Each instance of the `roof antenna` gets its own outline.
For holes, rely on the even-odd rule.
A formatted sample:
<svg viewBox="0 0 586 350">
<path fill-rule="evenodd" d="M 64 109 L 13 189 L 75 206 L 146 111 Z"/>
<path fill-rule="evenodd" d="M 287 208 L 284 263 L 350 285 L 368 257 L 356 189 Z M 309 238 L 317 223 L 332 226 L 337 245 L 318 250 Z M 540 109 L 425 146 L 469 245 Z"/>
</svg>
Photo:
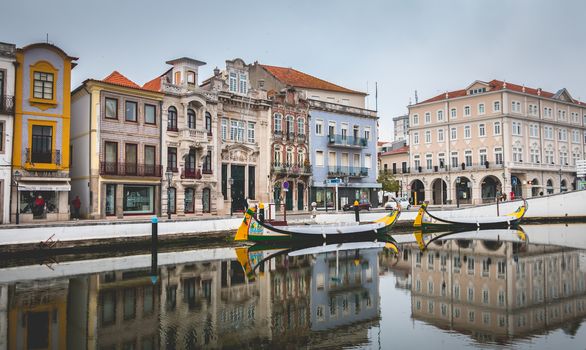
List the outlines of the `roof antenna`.
<svg viewBox="0 0 586 350">
<path fill-rule="evenodd" d="M 48 45 L 49 41 L 49 35 L 50 34 L 46 33 L 46 42 Z"/>
<path fill-rule="evenodd" d="M 419 103 L 418 102 L 418 96 L 417 91 L 416 89 L 414 93 L 415 97 L 414 95 L 415 99 L 415 104 Z"/>
<path fill-rule="evenodd" d="M 366 83 L 366 88 L 367 92 L 366 90 L 367 95 L 366 100 L 366 109 L 368 109 L 368 104 L 369 100 L 368 96 L 369 92 L 369 88 L 368 81 Z"/>
<path fill-rule="evenodd" d="M 375 83 L 375 111 L 379 112 L 378 111 L 378 86 L 376 81 Z"/>
</svg>

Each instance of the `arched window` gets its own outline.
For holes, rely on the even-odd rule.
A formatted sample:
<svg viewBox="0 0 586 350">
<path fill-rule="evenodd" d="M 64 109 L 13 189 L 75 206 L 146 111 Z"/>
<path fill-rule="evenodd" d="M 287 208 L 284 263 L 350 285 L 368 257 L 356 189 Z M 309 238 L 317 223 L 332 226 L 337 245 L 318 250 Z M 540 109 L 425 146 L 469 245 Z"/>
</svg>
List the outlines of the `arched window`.
<svg viewBox="0 0 586 350">
<path fill-rule="evenodd" d="M 547 184 L 546 189 L 548 194 L 553 194 L 553 183 L 551 179 L 549 179 L 548 181 L 547 179 Z"/>
<path fill-rule="evenodd" d="M 209 112 L 205 112 L 205 128 L 209 136 L 212 136 L 212 118 L 210 113 Z"/>
<path fill-rule="evenodd" d="M 286 152 L 286 166 L 292 166 L 293 164 L 293 148 L 291 147 L 287 147 Z"/>
<path fill-rule="evenodd" d="M 288 135 L 294 133 L 294 121 L 293 116 L 289 115 L 287 115 L 286 118 L 286 131 Z"/>
<path fill-rule="evenodd" d="M 305 150 L 302 148 L 298 150 L 297 157 L 297 166 L 299 167 L 303 167 L 305 162 Z"/>
<path fill-rule="evenodd" d="M 281 134 L 282 132 L 282 115 L 278 113 L 275 113 L 274 116 L 274 132 L 277 134 Z"/>
<path fill-rule="evenodd" d="M 202 209 L 203 213 L 210 213 L 211 211 L 211 192 L 209 188 L 204 188 L 202 192 Z"/>
<path fill-rule="evenodd" d="M 168 110 L 168 126 L 167 130 L 170 131 L 178 131 L 177 126 L 177 111 L 175 107 L 171 106 Z"/>
<path fill-rule="evenodd" d="M 300 116 L 297 120 L 297 133 L 300 135 L 304 135 L 305 133 L 305 119 L 301 117 Z"/>
<path fill-rule="evenodd" d="M 172 187 L 170 187 L 168 191 L 168 207 L 167 209 L 169 213 L 175 214 L 176 212 L 176 188 Z"/>
<path fill-rule="evenodd" d="M 190 109 L 188 109 L 187 114 L 187 120 L 188 128 L 191 129 L 195 129 L 196 127 L 196 115 L 194 110 Z"/>
<path fill-rule="evenodd" d="M 565 179 L 561 181 L 560 188 L 560 192 L 564 192 L 568 190 L 567 187 L 567 183 Z"/>
<path fill-rule="evenodd" d="M 187 188 L 186 190 L 185 188 L 184 208 L 184 212 L 187 213 L 194 213 L 194 189 L 192 188 Z"/>
<path fill-rule="evenodd" d="M 274 166 L 281 166 L 282 160 L 282 149 L 279 145 L 275 145 L 274 148 L 274 155 L 273 159 L 274 163 Z"/>
</svg>

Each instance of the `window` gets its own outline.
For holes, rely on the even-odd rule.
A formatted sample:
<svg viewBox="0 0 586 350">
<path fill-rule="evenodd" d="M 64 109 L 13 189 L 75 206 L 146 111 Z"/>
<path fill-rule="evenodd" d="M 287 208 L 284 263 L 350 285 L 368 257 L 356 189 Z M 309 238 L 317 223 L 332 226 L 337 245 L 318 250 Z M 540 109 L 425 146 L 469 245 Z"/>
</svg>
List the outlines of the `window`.
<svg viewBox="0 0 586 350">
<path fill-rule="evenodd" d="M 548 117 L 551 118 L 552 116 L 552 108 L 544 107 L 543 111 L 543 115 L 544 117 Z"/>
<path fill-rule="evenodd" d="M 364 130 L 364 137 L 365 139 L 370 141 L 370 129 L 369 127 L 365 127 Z"/>
<path fill-rule="evenodd" d="M 579 130 L 572 130 L 572 142 L 575 143 L 580 143 L 580 134 Z"/>
<path fill-rule="evenodd" d="M 512 112 L 519 113 L 521 113 L 521 103 L 517 101 L 512 101 L 511 106 Z"/>
<path fill-rule="evenodd" d="M 431 170 L 433 167 L 432 161 L 433 162 L 432 154 L 426 154 L 426 168 L 429 170 Z"/>
<path fill-rule="evenodd" d="M 248 92 L 247 87 L 247 78 L 245 74 L 240 74 L 239 77 L 240 78 L 239 83 L 239 91 L 241 94 L 245 94 Z"/>
<path fill-rule="evenodd" d="M 167 192 L 168 193 L 168 197 L 167 201 L 168 209 L 167 207 L 168 213 L 176 214 L 176 188 L 172 187 L 170 187 Z"/>
<path fill-rule="evenodd" d="M 493 131 L 494 135 L 500 135 L 501 133 L 501 123 L 497 121 L 498 122 L 494 122 L 493 127 Z"/>
<path fill-rule="evenodd" d="M 54 77 L 53 73 L 39 72 L 34 72 L 34 86 L 33 95 L 35 99 L 53 100 Z"/>
<path fill-rule="evenodd" d="M 205 174 L 212 174 L 212 151 L 210 150 L 208 150 L 203 162 L 202 171 Z"/>
<path fill-rule="evenodd" d="M 187 114 L 187 124 L 189 129 L 195 129 L 196 127 L 196 115 L 194 110 L 190 109 L 188 109 Z"/>
<path fill-rule="evenodd" d="M 472 151 L 470 150 L 466 150 L 465 153 L 465 162 L 467 167 L 468 167 L 472 166 Z"/>
<path fill-rule="evenodd" d="M 192 188 L 186 188 L 184 194 L 184 212 L 187 213 L 193 213 L 195 212 L 194 207 L 194 189 Z"/>
<path fill-rule="evenodd" d="M 499 165 L 502 165 L 503 163 L 503 152 L 502 148 L 498 147 L 499 148 L 495 148 L 494 153 L 495 151 L 495 163 Z"/>
<path fill-rule="evenodd" d="M 533 116 L 537 116 L 538 112 L 538 107 L 537 105 L 529 104 L 528 108 L 529 110 L 529 115 Z"/>
<path fill-rule="evenodd" d="M 275 164 L 275 166 L 281 166 L 282 160 L 282 149 L 279 145 L 275 145 L 274 147 L 273 156 L 273 160 Z M 323 152 L 322 155 L 323 157 Z"/>
<path fill-rule="evenodd" d="M 531 124 L 529 125 L 530 137 L 537 138 L 539 133 L 539 128 L 537 124 Z"/>
<path fill-rule="evenodd" d="M 514 163 L 515 162 L 522 162 L 523 160 L 522 161 L 523 150 L 521 146 L 517 146 L 516 148 L 515 145 L 512 149 L 513 154 L 512 154 Z"/>
<path fill-rule="evenodd" d="M 532 163 L 537 164 L 535 163 L 540 163 L 539 158 L 540 160 L 539 148 L 537 148 L 537 145 L 535 145 L 531 148 L 530 153 L 531 164 Z"/>
<path fill-rule="evenodd" d="M 445 166 L 445 153 L 438 153 L 438 159 L 439 167 L 443 169 Z"/>
<path fill-rule="evenodd" d="M 493 112 L 499 112 L 500 110 L 500 101 L 494 101 L 493 104 Z"/>
<path fill-rule="evenodd" d="M 567 141 L 567 129 L 561 128 L 559 130 L 559 141 Z"/>
<path fill-rule="evenodd" d="M 558 120 L 565 121 L 566 119 L 566 111 L 564 110 L 558 110 Z"/>
<path fill-rule="evenodd" d="M 560 165 L 568 165 L 568 152 L 564 150 L 560 150 L 559 155 L 560 153 Z"/>
<path fill-rule="evenodd" d="M 414 114 L 413 117 L 413 125 L 419 125 L 419 116 L 418 114 Z"/>
<path fill-rule="evenodd" d="M 175 85 L 180 85 L 181 83 L 181 72 L 177 71 L 176 73 L 175 71 Z"/>
<path fill-rule="evenodd" d="M 223 117 L 221 124 L 221 134 L 222 140 L 227 140 L 228 121 L 228 120 L 224 118 Z"/>
<path fill-rule="evenodd" d="M 414 132 L 413 137 L 413 144 L 415 145 L 419 144 L 419 134 L 418 132 Z"/>
<path fill-rule="evenodd" d="M 208 136 L 212 136 L 212 118 L 210 113 L 209 112 L 205 112 L 205 129 L 207 132 Z"/>
<path fill-rule="evenodd" d="M 137 145 L 135 144 L 127 144 L 129 143 L 125 144 L 125 172 L 126 174 L 135 175 L 137 174 Z"/>
<path fill-rule="evenodd" d="M 482 137 L 486 136 L 485 124 L 479 124 L 479 136 Z"/>
<path fill-rule="evenodd" d="M 301 117 L 298 117 L 297 120 L 297 134 L 300 135 L 304 135 L 305 133 L 305 119 Z"/>
<path fill-rule="evenodd" d="M 116 174 L 117 170 L 118 154 L 118 144 L 115 142 L 105 142 L 105 169 L 106 173 L 111 173 Z"/>
<path fill-rule="evenodd" d="M 417 172 L 421 166 L 420 156 L 418 155 L 414 155 L 414 167 L 416 170 Z"/>
<path fill-rule="evenodd" d="M 470 139 L 471 137 L 471 127 L 468 125 L 467 124 L 464 128 L 464 138 L 466 139 Z"/>
<path fill-rule="evenodd" d="M 237 135 L 236 141 L 241 142 L 245 141 L 244 140 L 245 127 L 244 126 L 244 121 L 237 121 L 237 132 L 236 137 Z"/>
<path fill-rule="evenodd" d="M 230 72 L 229 75 L 229 90 L 232 92 L 237 92 L 237 74 L 234 72 Z"/>
<path fill-rule="evenodd" d="M 513 121 L 512 124 L 512 134 L 517 136 L 521 136 L 522 135 L 522 131 L 521 122 L 517 122 Z"/>
<path fill-rule="evenodd" d="M 487 150 L 485 149 L 480 149 L 479 152 L 479 157 L 480 165 L 482 165 L 486 164 L 487 160 Z"/>
<path fill-rule="evenodd" d="M 144 111 L 145 115 L 144 116 L 146 125 L 147 124 L 156 124 L 156 107 L 155 105 L 145 104 L 144 107 Z"/>
<path fill-rule="evenodd" d="M 279 113 L 275 113 L 274 116 L 274 129 L 275 133 L 280 134 L 282 133 L 282 115 Z"/>
<path fill-rule="evenodd" d="M 425 131 L 425 143 L 431 143 L 431 132 L 432 131 L 429 130 Z"/>
<path fill-rule="evenodd" d="M 464 109 L 464 116 L 470 116 L 471 114 L 471 110 L 470 106 L 465 106 Z"/>
<path fill-rule="evenodd" d="M 544 138 L 549 140 L 553 140 L 554 139 L 553 132 L 553 127 L 549 126 L 545 126 L 544 129 Z"/>
<path fill-rule="evenodd" d="M 154 213 L 154 186 L 123 185 L 123 210 L 124 214 L 150 214 Z"/>
<path fill-rule="evenodd" d="M 324 156 L 323 151 L 316 151 L 316 166 L 324 167 Z"/>
<path fill-rule="evenodd" d="M 34 125 L 32 127 L 32 151 L 30 162 L 35 163 L 44 163 L 51 164 L 53 160 L 52 157 L 52 138 L 53 130 L 52 126 Z"/>
<path fill-rule="evenodd" d="M 452 140 L 456 140 L 457 138 L 457 129 L 456 127 L 452 127 L 451 129 L 450 138 Z"/>
<path fill-rule="evenodd" d="M 297 164 L 299 167 L 303 167 L 305 162 L 305 153 L 304 149 L 298 149 L 297 156 Z"/>
<path fill-rule="evenodd" d="M 425 124 L 427 124 L 431 123 L 431 114 L 430 112 L 426 112 L 425 115 Z"/>
<path fill-rule="evenodd" d="M 482 103 L 478 105 L 478 114 L 482 115 L 485 114 L 485 105 Z"/>
<path fill-rule="evenodd" d="M 323 136 L 323 120 L 316 120 L 315 129 L 315 135 L 318 136 Z"/>
<path fill-rule="evenodd" d="M 132 101 L 125 101 L 125 120 L 127 121 L 136 122 L 137 120 L 137 103 Z"/>
<path fill-rule="evenodd" d="M 170 171 L 177 172 L 177 148 L 173 147 L 168 147 L 167 158 L 167 171 Z"/>
<path fill-rule="evenodd" d="M 171 106 L 168 110 L 168 123 L 167 130 L 170 131 L 177 131 L 177 111 L 175 107 Z"/>
<path fill-rule="evenodd" d="M 459 166 L 458 153 L 459 152 L 451 152 L 451 165 L 453 168 L 457 168 Z"/>
<path fill-rule="evenodd" d="M 0 121 L 0 152 L 3 152 L 4 150 L 4 125 L 5 125 L 3 121 Z"/>
<path fill-rule="evenodd" d="M 105 107 L 106 105 L 105 113 L 105 117 L 109 119 L 117 119 L 118 117 L 118 100 L 113 98 L 105 98 Z"/>
<path fill-rule="evenodd" d="M 551 149 L 551 145 L 548 149 L 545 150 L 545 163 L 547 164 L 551 164 L 553 165 L 555 161 L 554 162 L 554 158 L 553 149 Z"/>
<path fill-rule="evenodd" d="M 232 120 L 230 122 L 230 139 L 231 141 L 235 141 L 237 137 L 238 121 Z"/>
<path fill-rule="evenodd" d="M 457 110 L 454 108 L 452 108 L 451 111 L 451 118 L 453 119 L 457 117 Z"/>
<path fill-rule="evenodd" d="M 436 116 L 437 114 L 437 121 L 439 122 L 443 121 L 443 110 L 438 110 Z"/>
<path fill-rule="evenodd" d="M 371 167 L 371 155 L 368 154 L 364 156 L 364 164 L 365 168 L 370 169 Z"/>
<path fill-rule="evenodd" d="M 196 73 L 192 71 L 188 71 L 187 74 L 187 83 L 191 85 L 195 85 L 196 83 L 195 74 Z"/>
<path fill-rule="evenodd" d="M 438 142 L 444 142 L 444 129 L 438 129 L 437 134 Z"/>
<path fill-rule="evenodd" d="M 249 143 L 254 143 L 255 141 L 255 123 L 253 122 L 248 122 L 247 134 L 247 138 Z"/>
</svg>

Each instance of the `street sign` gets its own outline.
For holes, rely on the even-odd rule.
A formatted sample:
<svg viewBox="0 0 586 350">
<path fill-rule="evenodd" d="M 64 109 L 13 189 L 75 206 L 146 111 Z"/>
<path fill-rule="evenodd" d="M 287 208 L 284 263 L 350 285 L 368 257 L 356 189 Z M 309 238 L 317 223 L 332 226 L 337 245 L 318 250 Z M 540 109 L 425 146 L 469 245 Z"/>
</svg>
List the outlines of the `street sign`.
<svg viewBox="0 0 586 350">
<path fill-rule="evenodd" d="M 586 176 L 586 160 L 576 160 L 576 169 L 577 177 Z"/>
<path fill-rule="evenodd" d="M 287 181 L 286 180 L 283 184 L 283 188 L 286 189 L 290 188 L 289 187 L 289 182 Z"/>
<path fill-rule="evenodd" d="M 327 182 L 328 185 L 332 185 L 341 184 L 341 179 L 337 178 L 333 178 L 335 179 L 328 179 Z"/>
</svg>

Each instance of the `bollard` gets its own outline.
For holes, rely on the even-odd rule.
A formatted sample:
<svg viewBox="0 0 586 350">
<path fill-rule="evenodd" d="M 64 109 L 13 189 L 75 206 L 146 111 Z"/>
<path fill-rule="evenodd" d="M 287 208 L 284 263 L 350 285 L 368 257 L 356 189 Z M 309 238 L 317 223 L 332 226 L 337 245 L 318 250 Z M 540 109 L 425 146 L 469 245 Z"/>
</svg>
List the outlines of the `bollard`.
<svg viewBox="0 0 586 350">
<path fill-rule="evenodd" d="M 158 218 L 154 216 L 151 220 L 151 238 L 152 236 L 151 243 L 151 276 L 156 276 L 157 274 L 157 269 L 158 265 L 157 258 L 158 233 Z"/>
<path fill-rule="evenodd" d="M 359 209 L 360 211 L 359 204 L 359 203 L 356 199 L 354 202 L 355 220 L 356 222 L 360 222 L 360 218 Z"/>
<path fill-rule="evenodd" d="M 258 218 L 259 222 L 263 223 L 265 218 L 264 217 L 264 211 L 265 213 L 264 205 L 261 201 L 259 204 Z"/>
<path fill-rule="evenodd" d="M 317 208 L 317 204 L 316 202 L 312 202 L 311 204 L 312 208 L 312 217 L 314 220 L 317 214 L 317 211 L 316 206 Z"/>
</svg>

